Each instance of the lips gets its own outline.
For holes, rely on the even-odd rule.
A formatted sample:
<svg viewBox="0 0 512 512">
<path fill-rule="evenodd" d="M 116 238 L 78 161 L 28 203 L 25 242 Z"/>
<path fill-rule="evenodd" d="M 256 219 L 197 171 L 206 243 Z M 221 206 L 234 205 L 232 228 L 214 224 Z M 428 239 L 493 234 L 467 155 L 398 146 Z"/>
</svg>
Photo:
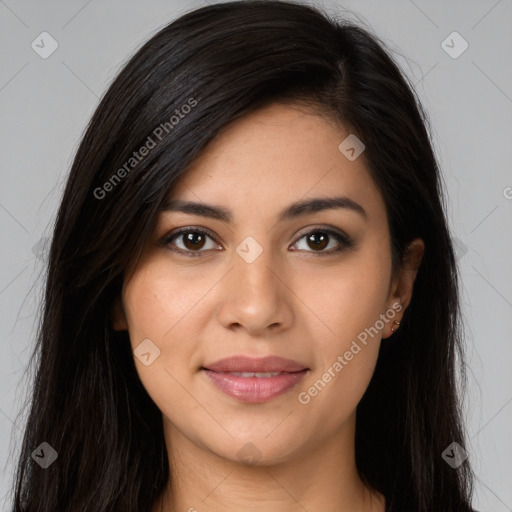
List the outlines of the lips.
<svg viewBox="0 0 512 512">
<path fill-rule="evenodd" d="M 275 356 L 260 358 L 252 358 L 244 356 L 233 356 L 205 365 L 201 369 L 213 384 L 226 394 L 240 401 L 247 403 L 262 403 L 283 394 L 295 386 L 305 375 L 309 369 L 295 361 Z"/>
<path fill-rule="evenodd" d="M 245 356 L 232 356 L 204 366 L 204 368 L 215 372 L 290 372 L 299 372 L 307 368 L 296 361 L 275 356 L 270 356 L 262 358 L 253 358 Z"/>
</svg>

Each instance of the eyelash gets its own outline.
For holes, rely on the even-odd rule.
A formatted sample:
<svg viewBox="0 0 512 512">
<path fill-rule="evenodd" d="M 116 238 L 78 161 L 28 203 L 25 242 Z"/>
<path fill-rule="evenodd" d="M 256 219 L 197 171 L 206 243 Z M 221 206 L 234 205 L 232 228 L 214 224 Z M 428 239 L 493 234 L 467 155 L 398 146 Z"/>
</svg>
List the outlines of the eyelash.
<svg viewBox="0 0 512 512">
<path fill-rule="evenodd" d="M 307 251 L 323 256 L 334 254 L 353 247 L 355 242 L 348 236 L 342 233 L 326 228 L 315 228 L 310 230 L 302 232 L 294 243 L 294 245 L 307 235 L 318 233 L 326 234 L 330 237 L 334 238 L 341 244 L 338 248 L 327 251 Z M 159 245 L 165 247 L 174 252 L 180 254 L 190 257 L 199 257 L 204 250 L 192 251 L 188 250 L 188 251 L 175 247 L 171 247 L 171 241 L 180 235 L 186 233 L 195 233 L 210 237 L 215 243 L 219 244 L 212 233 L 201 228 L 184 227 L 170 233 L 163 238 Z"/>
</svg>

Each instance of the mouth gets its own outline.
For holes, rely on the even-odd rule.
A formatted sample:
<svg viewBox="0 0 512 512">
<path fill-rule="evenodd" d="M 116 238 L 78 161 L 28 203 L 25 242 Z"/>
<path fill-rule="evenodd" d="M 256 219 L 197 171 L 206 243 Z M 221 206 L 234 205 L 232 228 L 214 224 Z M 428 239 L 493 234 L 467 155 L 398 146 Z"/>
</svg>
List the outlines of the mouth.
<svg viewBox="0 0 512 512">
<path fill-rule="evenodd" d="M 201 371 L 208 377 L 210 383 L 229 396 L 245 403 L 262 403 L 275 398 L 285 393 L 297 385 L 310 369 L 295 361 L 274 356 L 262 358 L 252 358 L 244 356 L 233 356 L 201 367 Z"/>
</svg>

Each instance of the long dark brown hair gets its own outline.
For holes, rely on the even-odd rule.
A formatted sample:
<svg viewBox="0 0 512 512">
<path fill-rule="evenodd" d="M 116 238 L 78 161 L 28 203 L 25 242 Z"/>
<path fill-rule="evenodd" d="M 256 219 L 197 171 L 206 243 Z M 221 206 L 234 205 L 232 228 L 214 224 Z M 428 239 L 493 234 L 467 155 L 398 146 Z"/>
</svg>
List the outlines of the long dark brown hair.
<svg viewBox="0 0 512 512">
<path fill-rule="evenodd" d="M 357 409 L 356 462 L 362 481 L 384 494 L 389 512 L 468 512 L 474 479 L 467 460 L 455 470 L 443 460 L 442 453 L 453 441 L 465 446 L 460 404 L 465 382 L 457 268 L 445 213 L 442 179 L 433 149 L 428 119 L 413 87 L 392 58 L 390 49 L 367 27 L 328 15 L 316 8 L 290 2 L 249 0 L 215 4 L 190 12 L 164 27 L 136 52 L 109 87 L 90 121 L 74 158 L 54 227 L 39 329 L 31 363 L 35 374 L 30 393 L 30 406 L 16 477 L 14 512 L 145 512 L 151 510 L 170 478 L 160 411 L 143 388 L 136 371 L 127 332 L 112 330 L 110 314 L 114 300 L 119 297 L 125 271 L 138 260 L 153 231 L 156 218 L 175 182 L 213 138 L 232 121 L 275 99 L 305 105 L 342 124 L 364 142 L 369 171 L 386 202 L 394 265 L 401 265 L 407 244 L 417 236 L 425 241 L 426 251 L 416 279 L 413 297 L 399 330 L 382 345 L 375 373 Z M 44 470 L 30 455 L 44 441 L 59 453 L 56 461 Z"/>
</svg>

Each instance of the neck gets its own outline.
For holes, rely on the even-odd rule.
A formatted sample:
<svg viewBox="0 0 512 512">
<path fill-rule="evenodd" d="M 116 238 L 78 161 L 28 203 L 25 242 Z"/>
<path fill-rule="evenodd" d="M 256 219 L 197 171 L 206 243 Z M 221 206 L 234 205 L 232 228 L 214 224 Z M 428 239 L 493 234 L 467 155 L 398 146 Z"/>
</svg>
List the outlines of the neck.
<svg viewBox="0 0 512 512">
<path fill-rule="evenodd" d="M 249 512 L 268 510 L 275 512 L 318 512 L 328 510 L 340 512 L 385 512 L 384 496 L 363 485 L 356 468 L 354 446 L 355 418 L 330 440 L 302 448 L 300 452 L 279 461 L 270 461 L 266 464 L 246 465 L 237 460 L 231 460 L 221 457 L 204 447 L 198 446 L 171 425 L 164 422 L 167 449 L 169 456 L 170 480 L 168 485 L 153 512 L 201 512 L 205 510 L 212 512 L 233 512 L 243 510 Z"/>
</svg>

